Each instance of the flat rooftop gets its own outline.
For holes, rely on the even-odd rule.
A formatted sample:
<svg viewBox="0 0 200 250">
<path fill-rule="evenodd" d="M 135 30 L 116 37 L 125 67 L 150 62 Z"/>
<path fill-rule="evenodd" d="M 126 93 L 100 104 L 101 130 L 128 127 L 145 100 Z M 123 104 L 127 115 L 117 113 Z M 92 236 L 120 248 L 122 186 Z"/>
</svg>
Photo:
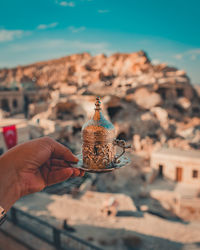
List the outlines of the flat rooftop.
<svg viewBox="0 0 200 250">
<path fill-rule="evenodd" d="M 6 119 L 1 119 L 0 122 L 0 132 L 1 132 L 3 127 L 5 126 L 16 125 L 18 129 L 19 128 L 22 127 L 26 127 L 28 123 L 29 122 L 25 119 L 20 119 L 8 118 L 4 118 Z"/>
<path fill-rule="evenodd" d="M 179 158 L 194 159 L 198 159 L 200 162 L 200 150 L 183 150 L 176 148 L 161 148 L 161 149 L 152 153 L 153 158 L 154 157 L 157 156 L 161 156 L 166 158 L 167 157 L 175 157 L 181 159 Z"/>
</svg>

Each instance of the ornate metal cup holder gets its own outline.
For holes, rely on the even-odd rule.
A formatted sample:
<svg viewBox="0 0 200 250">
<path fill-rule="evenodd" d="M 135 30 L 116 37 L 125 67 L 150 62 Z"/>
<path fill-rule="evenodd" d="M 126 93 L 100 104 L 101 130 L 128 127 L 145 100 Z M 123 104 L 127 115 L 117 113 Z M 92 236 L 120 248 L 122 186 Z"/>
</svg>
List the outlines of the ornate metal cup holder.
<svg viewBox="0 0 200 250">
<path fill-rule="evenodd" d="M 83 163 L 83 159 L 82 154 L 81 154 L 77 155 L 77 156 L 79 160 L 80 161 L 76 164 L 78 165 L 73 165 L 73 168 L 77 168 L 86 171 L 84 172 L 97 173 L 105 173 L 110 172 L 123 167 L 127 165 L 129 162 L 130 164 L 130 159 L 126 156 L 124 156 L 124 155 L 120 157 L 121 158 L 116 161 L 118 162 L 114 162 L 114 161 L 107 166 L 105 167 L 107 168 L 101 169 L 89 169 L 85 167 Z"/>
<path fill-rule="evenodd" d="M 110 121 L 106 120 L 101 111 L 101 105 L 100 98 L 97 96 L 95 106 L 95 112 L 93 118 L 88 121 L 83 125 L 81 134 L 82 136 L 82 154 L 78 154 L 79 162 L 73 167 L 83 170 L 87 172 L 96 173 L 104 173 L 112 171 L 120 168 L 128 164 L 131 161 L 126 157 L 124 156 L 125 150 L 132 147 L 126 144 L 124 140 L 115 139 L 115 127 Z M 116 155 L 116 151 L 115 146 L 118 146 L 122 151 Z"/>
</svg>

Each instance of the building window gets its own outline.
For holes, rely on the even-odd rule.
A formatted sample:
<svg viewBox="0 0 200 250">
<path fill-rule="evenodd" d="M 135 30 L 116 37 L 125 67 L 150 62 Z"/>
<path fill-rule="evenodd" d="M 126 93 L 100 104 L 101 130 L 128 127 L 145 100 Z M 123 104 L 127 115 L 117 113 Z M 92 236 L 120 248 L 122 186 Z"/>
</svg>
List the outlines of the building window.
<svg viewBox="0 0 200 250">
<path fill-rule="evenodd" d="M 18 107 L 18 103 L 16 99 L 14 99 L 13 102 L 13 108 L 17 108 Z"/>
<path fill-rule="evenodd" d="M 10 110 L 9 103 L 7 99 L 2 99 L 1 103 L 1 107 L 4 111 L 9 112 L 10 112 Z"/>
<path fill-rule="evenodd" d="M 193 170 L 192 175 L 193 178 L 198 178 L 198 171 L 197 170 Z"/>
<path fill-rule="evenodd" d="M 184 90 L 182 89 L 178 89 L 176 90 L 177 94 L 178 97 L 183 97 L 184 95 Z"/>
<path fill-rule="evenodd" d="M 192 110 L 192 112 L 197 113 L 199 113 L 200 111 L 199 107 L 193 107 Z"/>
<path fill-rule="evenodd" d="M 182 180 L 183 173 L 183 169 L 180 167 L 176 167 L 176 180 L 177 182 L 181 182 Z"/>
<path fill-rule="evenodd" d="M 159 177 L 163 177 L 163 165 L 159 165 L 158 169 L 158 173 Z"/>
<path fill-rule="evenodd" d="M 163 100 L 167 99 L 166 98 L 166 89 L 164 88 L 159 88 L 157 92 L 161 95 Z"/>
</svg>

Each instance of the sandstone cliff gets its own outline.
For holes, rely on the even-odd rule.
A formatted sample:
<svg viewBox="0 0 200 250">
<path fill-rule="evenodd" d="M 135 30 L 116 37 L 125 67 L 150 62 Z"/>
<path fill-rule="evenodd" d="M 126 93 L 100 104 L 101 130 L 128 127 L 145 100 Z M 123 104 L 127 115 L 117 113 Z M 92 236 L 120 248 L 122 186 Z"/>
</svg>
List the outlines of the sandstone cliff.
<svg viewBox="0 0 200 250">
<path fill-rule="evenodd" d="M 85 91 L 104 95 L 107 93 L 122 96 L 131 93 L 133 89 L 144 85 L 150 87 L 154 90 L 158 89 L 158 85 L 164 88 L 168 85 L 172 85 L 178 88 L 183 86 L 187 87 L 187 97 L 190 99 L 193 95 L 190 86 L 190 81 L 185 72 L 163 64 L 153 65 L 148 58 L 145 52 L 139 50 L 139 52 L 127 54 L 123 53 L 117 53 L 107 57 L 102 54 L 96 56 L 92 56 L 87 53 L 70 55 L 59 59 L 51 60 L 37 63 L 25 66 L 20 66 L 10 69 L 0 69 L 0 85 L 7 86 L 12 83 L 15 82 L 27 84 L 35 84 L 42 87 L 47 87 L 59 88 L 66 93 L 74 93 L 78 90 L 83 89 L 82 94 Z M 181 91 L 179 91 L 179 95 L 181 95 Z"/>
<path fill-rule="evenodd" d="M 94 100 L 93 96 L 101 95 L 104 106 L 104 110 L 118 129 L 118 134 L 119 138 L 133 139 L 133 143 L 139 152 L 142 148 L 146 152 L 152 149 L 152 145 L 159 147 L 166 143 L 171 147 L 179 147 L 187 149 L 191 147 L 200 148 L 199 142 L 200 108 L 200 100 L 195 88 L 191 85 L 190 80 L 186 73 L 173 67 L 170 67 L 165 64 L 152 64 L 145 52 L 141 51 L 129 54 L 121 53 L 117 53 L 108 57 L 102 54 L 93 56 L 87 53 L 75 54 L 58 59 L 41 62 L 25 66 L 21 66 L 11 69 L 4 69 L 0 70 L 0 86 L 9 87 L 13 82 L 22 83 L 24 87 L 35 86 L 42 87 L 48 89 L 51 97 L 49 109 L 45 114 L 37 115 L 37 117 L 53 120 L 70 120 L 75 121 L 81 117 L 88 120 L 88 112 L 93 106 Z M 80 132 L 81 125 L 76 125 L 70 130 Z"/>
</svg>

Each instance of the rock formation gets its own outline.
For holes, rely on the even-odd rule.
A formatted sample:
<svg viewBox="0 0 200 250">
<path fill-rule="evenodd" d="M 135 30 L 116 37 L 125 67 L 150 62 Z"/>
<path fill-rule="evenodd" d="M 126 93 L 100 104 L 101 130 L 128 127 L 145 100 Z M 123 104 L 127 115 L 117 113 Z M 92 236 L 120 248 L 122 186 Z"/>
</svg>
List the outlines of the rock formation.
<svg viewBox="0 0 200 250">
<path fill-rule="evenodd" d="M 184 71 L 163 64 L 153 65 L 144 51 L 128 54 L 122 53 L 117 53 L 108 57 L 102 54 L 93 56 L 87 53 L 76 54 L 57 59 L 9 69 L 4 69 L 0 70 L 0 86 L 6 88 L 16 82 L 24 88 L 36 87 L 49 90 L 49 102 L 46 102 L 47 107 L 45 113 L 38 114 L 33 120 L 41 121 L 45 130 L 46 124 L 50 124 L 52 132 L 52 122 L 42 123 L 42 119 L 50 120 L 56 122 L 56 129 L 62 120 L 71 120 L 74 125 L 64 131 L 62 125 L 60 129 L 61 136 L 59 138 L 63 140 L 65 134 L 68 141 L 69 140 L 73 141 L 73 137 L 77 135 L 77 140 L 80 140 L 80 131 L 82 123 L 90 116 L 93 109 L 94 96 L 98 95 L 102 97 L 104 107 L 104 111 L 116 126 L 118 138 L 123 138 L 127 140 L 132 140 L 136 150 L 141 151 L 150 152 L 155 148 L 165 144 L 172 147 L 191 148 L 200 148 L 199 142 L 200 130 L 200 99 L 195 88 L 191 85 L 190 80 Z M 34 117 L 34 110 L 38 109 L 32 104 L 31 109 Z"/>
</svg>

